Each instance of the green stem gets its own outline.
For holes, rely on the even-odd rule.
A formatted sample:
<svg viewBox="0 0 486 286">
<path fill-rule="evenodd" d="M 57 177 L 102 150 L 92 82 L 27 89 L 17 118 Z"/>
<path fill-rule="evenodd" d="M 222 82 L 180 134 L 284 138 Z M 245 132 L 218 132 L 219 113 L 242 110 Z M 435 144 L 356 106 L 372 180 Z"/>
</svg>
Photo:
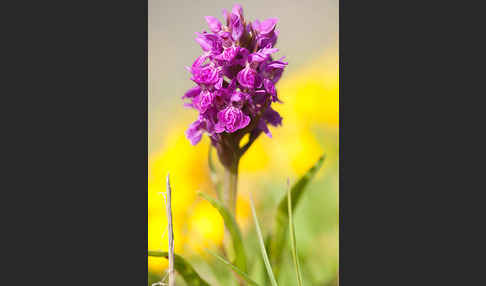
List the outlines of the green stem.
<svg viewBox="0 0 486 286">
<path fill-rule="evenodd" d="M 227 208 L 229 213 L 236 219 L 236 209 L 238 174 L 238 169 L 239 161 L 244 152 L 239 148 L 239 143 L 244 133 L 239 134 L 223 134 L 216 147 L 219 159 L 224 168 L 223 171 L 221 183 L 222 190 L 221 195 L 222 204 Z M 225 257 L 231 262 L 235 260 L 236 254 L 232 246 L 231 233 L 225 224 L 224 230 L 223 249 L 224 249 Z M 237 279 L 240 285 L 244 285 L 243 279 L 235 273 Z"/>
<path fill-rule="evenodd" d="M 239 157 L 234 157 L 236 158 L 230 165 L 225 167 L 222 182 L 223 186 L 222 190 L 222 197 L 223 203 L 228 210 L 231 214 L 236 220 L 236 207 L 237 193 L 238 171 Z M 225 256 L 231 261 L 235 260 L 236 255 L 232 246 L 231 235 L 230 231 L 225 224 L 224 233 L 224 238 L 223 243 L 225 252 Z M 237 280 L 239 285 L 244 285 L 243 279 L 235 273 L 235 276 Z"/>
<path fill-rule="evenodd" d="M 233 217 L 235 217 L 236 213 L 237 185 L 238 175 L 238 160 L 234 160 L 231 165 L 225 166 L 222 181 L 222 201 L 225 206 Z M 232 247 L 231 239 L 231 235 L 228 229 L 225 224 L 224 233 L 224 241 L 223 241 L 226 257 L 231 260 L 235 257 L 235 254 Z"/>
<path fill-rule="evenodd" d="M 233 216 L 235 216 L 236 212 L 237 187 L 238 175 L 238 159 L 230 166 L 224 168 L 223 181 L 223 202 Z"/>
</svg>

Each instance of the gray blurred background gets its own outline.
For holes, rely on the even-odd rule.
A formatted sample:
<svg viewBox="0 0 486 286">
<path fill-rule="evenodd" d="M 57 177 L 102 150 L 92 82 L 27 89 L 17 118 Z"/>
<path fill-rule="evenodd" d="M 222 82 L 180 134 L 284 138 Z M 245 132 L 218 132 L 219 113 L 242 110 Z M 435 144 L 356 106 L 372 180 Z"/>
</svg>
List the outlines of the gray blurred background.
<svg viewBox="0 0 486 286">
<path fill-rule="evenodd" d="M 184 66 L 190 66 L 197 56 L 201 54 L 200 46 L 194 41 L 195 33 L 204 30 L 208 30 L 204 16 L 214 16 L 222 21 L 222 9 L 225 8 L 230 11 L 234 4 L 238 3 L 243 6 L 245 19 L 252 21 L 256 19 L 262 20 L 272 17 L 276 17 L 280 20 L 277 25 L 280 30 L 280 34 L 276 47 L 282 49 L 276 56 L 284 56 L 291 63 L 285 71 L 288 73 L 312 62 L 315 57 L 322 54 L 324 50 L 329 49 L 337 50 L 338 42 L 338 0 L 299 0 L 262 1 L 252 0 L 230 1 L 215 0 L 207 1 L 185 0 L 176 1 L 158 0 L 148 0 L 148 81 L 149 95 L 148 100 L 149 116 L 148 121 L 149 155 L 160 147 L 165 130 L 179 117 L 189 113 L 195 117 L 196 113 L 183 107 L 183 103 L 180 98 L 186 90 L 193 86 L 190 76 Z"/>
</svg>

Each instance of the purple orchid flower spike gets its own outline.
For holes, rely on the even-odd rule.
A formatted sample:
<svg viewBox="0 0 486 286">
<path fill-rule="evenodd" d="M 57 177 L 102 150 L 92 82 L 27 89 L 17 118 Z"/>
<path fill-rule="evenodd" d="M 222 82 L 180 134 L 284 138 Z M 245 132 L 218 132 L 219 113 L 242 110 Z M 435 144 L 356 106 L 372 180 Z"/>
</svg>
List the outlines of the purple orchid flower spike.
<svg viewBox="0 0 486 286">
<path fill-rule="evenodd" d="M 211 16 L 205 17 L 210 32 L 196 33 L 196 40 L 203 52 L 188 69 L 191 74 L 191 80 L 195 82 L 196 86 L 188 90 L 182 97 L 188 101 L 185 105 L 197 110 L 199 114 L 198 120 L 192 123 L 186 133 L 187 137 L 194 146 L 202 139 L 202 135 L 206 134 L 210 137 L 212 145 L 217 149 L 220 160 L 224 166 L 233 168 L 243 154 L 260 133 L 264 133 L 271 136 L 268 126 L 281 126 L 282 118 L 272 107 L 273 103 L 279 102 L 275 86 L 287 65 L 282 59 L 277 60 L 273 58 L 278 49 L 274 47 L 278 37 L 277 18 L 269 18 L 263 21 L 247 21 L 244 17 L 242 5 L 235 4 L 231 10 L 223 10 L 223 21 Z M 245 134 L 250 134 L 250 141 L 243 147 L 239 147 L 239 142 Z"/>
</svg>

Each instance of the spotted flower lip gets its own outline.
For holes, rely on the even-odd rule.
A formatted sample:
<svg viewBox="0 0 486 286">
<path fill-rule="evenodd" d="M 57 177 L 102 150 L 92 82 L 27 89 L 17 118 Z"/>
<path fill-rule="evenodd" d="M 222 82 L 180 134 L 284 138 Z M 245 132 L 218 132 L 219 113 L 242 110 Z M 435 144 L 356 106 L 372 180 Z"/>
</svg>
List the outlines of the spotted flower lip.
<svg viewBox="0 0 486 286">
<path fill-rule="evenodd" d="M 278 98 L 275 86 L 287 65 L 283 57 L 276 61 L 273 57 L 279 51 L 275 46 L 279 33 L 277 28 L 278 18 L 271 18 L 261 21 L 257 20 L 251 21 L 245 19 L 242 6 L 236 3 L 230 11 L 223 9 L 223 21 L 211 16 L 205 16 L 205 21 L 209 30 L 196 33 L 196 41 L 202 49 L 202 55 L 197 58 L 187 70 L 191 73 L 191 79 L 196 85 L 187 91 L 182 98 L 188 101 L 185 105 L 195 109 L 200 113 L 198 119 L 191 124 L 186 132 L 186 136 L 193 145 L 197 144 L 201 140 L 204 133 L 208 134 L 213 145 L 220 145 L 221 141 L 239 131 L 254 134 L 264 133 L 271 137 L 268 125 L 277 126 L 282 125 L 282 118 L 279 113 L 272 108 L 272 103 L 281 102 Z"/>
<path fill-rule="evenodd" d="M 210 107 L 213 103 L 215 97 L 214 93 L 212 93 L 206 90 L 203 90 L 198 96 L 193 102 L 194 102 L 197 109 L 202 113 L 206 112 Z"/>
<path fill-rule="evenodd" d="M 250 121 L 250 117 L 242 112 L 241 110 L 233 106 L 229 106 L 224 109 L 218 112 L 218 118 L 220 126 L 224 126 L 225 130 L 230 133 L 234 132 L 239 129 L 246 127 Z"/>
<path fill-rule="evenodd" d="M 221 75 L 221 71 L 216 68 L 212 66 L 209 65 L 202 68 L 198 68 L 194 70 L 193 71 L 193 75 L 192 80 L 199 84 L 210 85 L 214 85 L 218 83 L 222 78 Z"/>
<path fill-rule="evenodd" d="M 231 46 L 227 48 L 222 52 L 222 53 L 215 57 L 215 59 L 224 61 L 229 62 L 231 62 L 237 55 L 239 51 L 239 48 L 235 46 Z"/>
</svg>

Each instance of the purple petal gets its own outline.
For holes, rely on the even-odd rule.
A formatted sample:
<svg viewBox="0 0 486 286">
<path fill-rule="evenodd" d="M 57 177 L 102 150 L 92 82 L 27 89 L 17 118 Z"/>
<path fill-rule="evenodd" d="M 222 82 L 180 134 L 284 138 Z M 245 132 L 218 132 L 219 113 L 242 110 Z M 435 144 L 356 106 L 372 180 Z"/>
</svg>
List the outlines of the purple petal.
<svg viewBox="0 0 486 286">
<path fill-rule="evenodd" d="M 260 32 L 261 26 L 260 22 L 259 20 L 255 20 L 251 23 L 251 27 L 254 28 L 252 29 L 258 32 Z"/>
<path fill-rule="evenodd" d="M 233 14 L 237 15 L 239 19 L 243 19 L 243 9 L 241 5 L 237 4 L 236 4 L 233 6 L 232 13 Z"/>
<path fill-rule="evenodd" d="M 260 30 L 258 31 L 262 34 L 268 34 L 273 31 L 278 21 L 278 19 L 276 18 L 269 18 L 269 19 L 262 21 L 260 25 Z"/>
<path fill-rule="evenodd" d="M 232 38 L 234 41 L 238 41 L 242 35 L 244 31 L 244 26 L 241 19 L 237 16 L 234 14 L 232 14 L 231 17 Z"/>
<path fill-rule="evenodd" d="M 257 127 L 260 131 L 265 133 L 269 138 L 272 138 L 272 135 L 266 123 L 263 119 L 260 119 L 259 123 L 258 121 L 258 125 Z"/>
<path fill-rule="evenodd" d="M 213 85 L 217 85 L 220 81 L 222 85 L 222 79 L 221 70 L 213 67 L 211 66 L 204 66 L 206 67 L 195 69 L 193 69 L 193 76 L 191 79 L 195 82 L 199 84 Z"/>
<path fill-rule="evenodd" d="M 263 115 L 263 117 L 267 122 L 273 126 L 278 126 L 282 124 L 282 118 L 278 112 L 269 107 L 265 111 Z"/>
<path fill-rule="evenodd" d="M 199 43 L 203 51 L 210 52 L 213 54 L 218 54 L 222 52 L 222 40 L 218 35 L 206 33 L 196 33 L 197 36 L 195 40 Z"/>
<path fill-rule="evenodd" d="M 186 92 L 182 98 L 184 99 L 185 98 L 193 98 L 197 96 L 201 92 L 201 88 L 199 86 L 195 86 L 197 87 L 194 87 L 190 89 Z"/>
<path fill-rule="evenodd" d="M 210 51 L 212 47 L 211 43 L 207 41 L 207 39 L 202 35 L 204 34 L 195 33 L 198 35 L 195 40 L 196 40 L 204 51 Z"/>
<path fill-rule="evenodd" d="M 265 60 L 272 54 L 279 51 L 277 48 L 264 48 L 254 53 L 250 54 L 250 58 L 249 61 L 252 62 L 262 62 Z"/>
<path fill-rule="evenodd" d="M 241 108 L 250 97 L 250 95 L 249 94 L 238 91 L 236 91 L 231 95 L 230 100 L 231 104 L 236 107 L 239 108 Z"/>
<path fill-rule="evenodd" d="M 238 129 L 241 129 L 249 125 L 251 119 L 250 118 L 249 116 L 243 113 L 242 114 L 243 118 L 242 119 L 239 126 L 238 125 Z"/>
<path fill-rule="evenodd" d="M 198 110 L 202 113 L 206 112 L 208 109 L 213 103 L 215 97 L 214 94 L 208 91 L 204 91 L 200 93 L 198 97 L 196 97 L 194 101 L 194 105 L 197 106 Z"/>
<path fill-rule="evenodd" d="M 221 25 L 220 21 L 216 18 L 212 16 L 206 16 L 205 18 L 211 31 L 215 33 L 219 32 L 221 29 Z"/>
<path fill-rule="evenodd" d="M 215 57 L 216 59 L 225 61 L 229 62 L 233 60 L 236 56 L 238 54 L 239 48 L 235 46 L 233 46 L 226 49 L 219 55 Z"/>
<path fill-rule="evenodd" d="M 201 68 L 203 65 L 203 64 L 207 58 L 207 57 L 203 55 L 204 56 L 199 56 L 194 62 L 191 67 L 190 69 L 191 73 L 193 69 Z"/>
<path fill-rule="evenodd" d="M 237 79 L 240 84 L 244 87 L 249 88 L 254 88 L 257 81 L 257 76 L 256 71 L 248 66 L 247 67 L 241 70 L 237 75 Z"/>
<path fill-rule="evenodd" d="M 195 145 L 200 141 L 202 137 L 201 122 L 200 120 L 195 120 L 197 121 L 193 122 L 187 130 L 186 132 L 186 136 L 190 141 L 192 145 Z"/>
<path fill-rule="evenodd" d="M 272 102 L 274 102 L 278 101 L 278 100 L 274 83 L 269 79 L 264 79 L 263 83 L 266 91 L 270 94 L 272 98 Z"/>
<path fill-rule="evenodd" d="M 232 133 L 247 126 L 250 121 L 250 117 L 242 112 L 241 110 L 233 106 L 229 106 L 221 111 L 217 115 L 220 126 L 224 125 L 225 129 L 228 133 Z"/>
</svg>

